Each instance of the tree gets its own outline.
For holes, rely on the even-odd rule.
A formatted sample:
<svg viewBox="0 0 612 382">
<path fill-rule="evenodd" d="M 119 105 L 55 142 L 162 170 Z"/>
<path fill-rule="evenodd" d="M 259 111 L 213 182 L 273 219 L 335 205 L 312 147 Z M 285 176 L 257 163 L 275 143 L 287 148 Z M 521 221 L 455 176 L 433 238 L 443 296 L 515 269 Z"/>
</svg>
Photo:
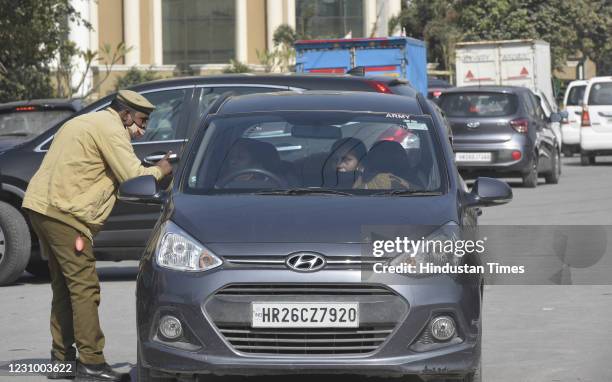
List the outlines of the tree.
<svg viewBox="0 0 612 382">
<path fill-rule="evenodd" d="M 53 89 L 51 83 L 50 67 L 60 50 L 71 51 L 70 46 L 66 44 L 67 40 L 66 29 L 69 22 L 77 22 L 89 26 L 72 6 L 70 0 L 0 0 L 0 63 L 4 70 L 0 71 L 0 102 L 5 102 L 13 100 L 49 97 L 53 95 Z"/>
<path fill-rule="evenodd" d="M 157 73 L 152 70 L 141 70 L 135 67 L 131 67 L 124 76 L 117 79 L 115 83 L 115 89 L 118 90 L 125 89 L 132 86 L 137 85 L 142 83 L 156 80 L 160 78 Z"/>
<path fill-rule="evenodd" d="M 393 33 L 399 28 L 403 28 L 407 36 L 422 40 L 427 43 L 428 51 L 428 62 L 438 62 L 440 65 L 440 69 L 449 70 L 454 57 L 454 47 L 456 43 L 462 39 L 462 31 L 457 22 L 458 15 L 453 6 L 453 1 L 449 0 L 415 0 L 409 2 L 405 8 L 403 8 L 400 14 L 390 19 L 388 23 L 389 33 Z"/>
<path fill-rule="evenodd" d="M 596 60 L 611 38 L 612 25 L 610 19 L 612 15 L 612 7 L 608 0 L 494 0 L 459 0 L 456 5 L 459 16 L 458 22 L 465 34 L 465 40 L 529 39 L 541 39 L 550 43 L 553 67 L 558 68 L 563 66 L 569 56 L 582 55 Z"/>
</svg>

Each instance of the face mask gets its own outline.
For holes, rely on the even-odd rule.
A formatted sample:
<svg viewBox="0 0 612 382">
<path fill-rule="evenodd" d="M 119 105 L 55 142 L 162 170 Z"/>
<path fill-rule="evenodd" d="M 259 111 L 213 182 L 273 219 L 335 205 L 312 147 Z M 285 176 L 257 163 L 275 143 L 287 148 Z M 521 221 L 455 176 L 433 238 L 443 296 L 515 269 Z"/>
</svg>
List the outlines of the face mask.
<svg viewBox="0 0 612 382">
<path fill-rule="evenodd" d="M 127 127 L 131 139 L 135 139 L 143 136 L 144 135 L 144 131 L 138 127 L 135 123 L 132 123 L 132 125 L 128 126 Z"/>
</svg>

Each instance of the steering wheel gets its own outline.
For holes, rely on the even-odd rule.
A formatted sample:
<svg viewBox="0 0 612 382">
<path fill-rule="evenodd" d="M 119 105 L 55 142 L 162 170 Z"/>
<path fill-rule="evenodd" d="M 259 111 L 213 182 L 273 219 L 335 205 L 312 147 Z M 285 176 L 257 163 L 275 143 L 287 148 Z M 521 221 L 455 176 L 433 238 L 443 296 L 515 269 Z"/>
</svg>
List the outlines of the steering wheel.
<svg viewBox="0 0 612 382">
<path fill-rule="evenodd" d="M 232 172 L 218 181 L 216 187 L 219 188 L 224 188 L 230 183 L 237 178 L 243 175 L 247 174 L 262 175 L 270 179 L 275 183 L 277 187 L 281 188 L 289 186 L 287 182 L 275 174 L 267 170 L 258 168 L 248 168 Z"/>
</svg>

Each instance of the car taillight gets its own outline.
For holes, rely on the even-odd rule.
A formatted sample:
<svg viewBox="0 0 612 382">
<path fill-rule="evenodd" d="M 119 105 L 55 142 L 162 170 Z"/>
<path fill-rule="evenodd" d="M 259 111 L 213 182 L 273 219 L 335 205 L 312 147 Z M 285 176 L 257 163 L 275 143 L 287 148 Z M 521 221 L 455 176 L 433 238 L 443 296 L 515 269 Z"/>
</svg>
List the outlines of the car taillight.
<svg viewBox="0 0 612 382">
<path fill-rule="evenodd" d="M 581 127 L 589 127 L 591 126 L 590 117 L 588 110 L 589 109 L 583 108 L 582 110 L 581 123 Z"/>
<path fill-rule="evenodd" d="M 385 84 L 381 82 L 377 81 L 368 81 L 368 84 L 378 92 L 381 93 L 393 94 L 390 88 Z"/>
<path fill-rule="evenodd" d="M 522 119 L 517 119 L 510 121 L 510 124 L 512 128 L 516 131 L 520 133 L 527 133 L 528 131 L 529 122 L 527 119 L 521 118 Z"/>
</svg>

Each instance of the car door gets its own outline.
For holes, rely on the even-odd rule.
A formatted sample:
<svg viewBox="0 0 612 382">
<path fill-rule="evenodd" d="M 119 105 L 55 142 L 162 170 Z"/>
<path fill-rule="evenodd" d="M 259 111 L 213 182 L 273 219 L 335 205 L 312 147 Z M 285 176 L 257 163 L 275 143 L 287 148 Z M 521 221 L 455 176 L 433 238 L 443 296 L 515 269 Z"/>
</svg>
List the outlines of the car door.
<svg viewBox="0 0 612 382">
<path fill-rule="evenodd" d="M 538 162 L 538 171 L 540 172 L 549 171 L 552 166 L 552 161 L 556 139 L 554 134 L 548 123 L 548 121 L 544 111 L 537 97 L 533 93 L 528 92 L 529 101 L 531 104 L 532 114 L 531 118 L 536 128 L 536 146 L 539 155 Z"/>
<path fill-rule="evenodd" d="M 187 86 L 148 90 L 140 92 L 157 108 L 151 113 L 144 136 L 132 142 L 135 153 L 145 166 L 151 166 L 170 150 L 179 158 L 185 142 L 188 130 L 186 122 L 189 118 L 194 90 L 194 86 Z M 143 247 L 160 213 L 160 206 L 135 204 L 117 201 L 109 218 L 101 231 L 94 239 L 95 248 L 108 247 Z M 160 184 L 160 188 L 166 188 L 170 183 L 172 177 L 167 177 Z"/>
</svg>

